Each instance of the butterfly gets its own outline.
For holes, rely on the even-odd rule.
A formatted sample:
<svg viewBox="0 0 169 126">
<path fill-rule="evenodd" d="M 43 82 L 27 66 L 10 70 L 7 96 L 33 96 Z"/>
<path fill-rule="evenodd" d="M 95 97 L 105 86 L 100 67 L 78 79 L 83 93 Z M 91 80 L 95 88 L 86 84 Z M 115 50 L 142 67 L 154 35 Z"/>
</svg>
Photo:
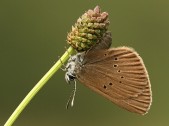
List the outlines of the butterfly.
<svg viewBox="0 0 169 126">
<path fill-rule="evenodd" d="M 125 109 L 131 112 L 137 113 L 143 115 L 147 113 L 150 108 L 152 100 L 152 94 L 150 82 L 149 78 L 148 73 L 142 59 L 137 52 L 133 49 L 129 47 L 124 47 L 110 48 L 112 41 L 111 33 L 107 31 L 104 35 L 101 40 L 87 51 L 78 53 L 75 55 L 70 57 L 66 66 L 66 70 L 65 79 L 69 83 L 74 80 L 75 84 L 75 89 L 73 90 L 73 94 L 68 102 L 67 106 L 69 106 L 70 102 L 73 107 L 74 98 L 76 90 L 76 79 L 86 86 L 94 91 L 114 103 L 120 107 Z"/>
</svg>

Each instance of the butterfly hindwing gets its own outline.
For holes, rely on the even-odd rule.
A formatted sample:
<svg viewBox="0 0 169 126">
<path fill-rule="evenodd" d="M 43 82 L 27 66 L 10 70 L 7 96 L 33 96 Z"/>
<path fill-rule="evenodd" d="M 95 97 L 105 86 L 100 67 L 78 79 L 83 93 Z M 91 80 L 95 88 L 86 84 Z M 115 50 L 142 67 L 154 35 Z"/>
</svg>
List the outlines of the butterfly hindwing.
<svg viewBox="0 0 169 126">
<path fill-rule="evenodd" d="M 102 95 L 119 106 L 132 112 L 133 112 L 141 114 L 145 114 L 148 110 L 151 104 L 152 99 L 151 96 L 151 88 L 149 79 L 148 74 L 141 57 L 132 49 L 127 47 L 121 47 L 117 48 L 114 48 L 102 50 L 89 51 L 84 57 L 84 62 L 82 62 L 83 66 L 79 72 L 77 73 L 77 77 L 79 81 L 91 89 L 98 93 Z"/>
</svg>

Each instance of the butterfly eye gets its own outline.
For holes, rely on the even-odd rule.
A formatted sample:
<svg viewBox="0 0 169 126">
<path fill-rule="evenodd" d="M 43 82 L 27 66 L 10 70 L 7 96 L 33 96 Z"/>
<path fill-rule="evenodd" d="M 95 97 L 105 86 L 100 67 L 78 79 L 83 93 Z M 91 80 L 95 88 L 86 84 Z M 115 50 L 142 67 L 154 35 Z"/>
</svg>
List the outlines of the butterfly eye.
<svg viewBox="0 0 169 126">
<path fill-rule="evenodd" d="M 75 78 L 75 76 L 71 74 L 68 74 L 68 76 L 70 80 L 74 80 Z"/>
</svg>

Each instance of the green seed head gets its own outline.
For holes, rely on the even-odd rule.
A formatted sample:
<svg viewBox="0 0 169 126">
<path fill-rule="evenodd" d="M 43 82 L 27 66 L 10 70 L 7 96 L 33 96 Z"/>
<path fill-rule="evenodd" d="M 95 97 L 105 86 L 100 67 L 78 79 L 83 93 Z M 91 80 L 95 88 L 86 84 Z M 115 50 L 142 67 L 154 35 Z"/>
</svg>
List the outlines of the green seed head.
<svg viewBox="0 0 169 126">
<path fill-rule="evenodd" d="M 101 12 L 100 8 L 101 7 L 97 6 L 93 9 L 95 10 L 89 10 L 80 17 L 72 28 L 71 32 L 69 32 L 67 36 L 67 40 L 68 44 L 69 44 L 78 51 L 85 51 L 89 49 L 92 46 L 99 42 L 103 35 L 107 31 L 109 23 L 108 17 L 108 13 L 106 12 Z"/>
</svg>

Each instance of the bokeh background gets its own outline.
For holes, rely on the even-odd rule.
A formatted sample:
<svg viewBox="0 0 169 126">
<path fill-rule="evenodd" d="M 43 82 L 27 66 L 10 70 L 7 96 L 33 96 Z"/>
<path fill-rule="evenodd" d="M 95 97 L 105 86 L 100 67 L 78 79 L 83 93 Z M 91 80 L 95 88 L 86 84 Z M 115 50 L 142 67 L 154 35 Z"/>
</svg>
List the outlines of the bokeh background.
<svg viewBox="0 0 169 126">
<path fill-rule="evenodd" d="M 78 82 L 74 107 L 66 111 L 65 106 L 73 87 L 67 84 L 64 79 L 64 73 L 61 69 L 55 74 L 35 97 L 18 118 L 13 126 L 79 126 L 151 126 L 169 126 L 169 86 L 168 82 L 169 78 L 169 24 L 169 0 L 114 0 L 110 1 L 90 0 L 76 0 L 72 1 L 58 0 L 14 0 L 16 1 L 8 0 L 9 1 L 1 0 L 0 3 L 0 125 L 3 125 L 8 118 L 26 95 L 40 79 L 51 67 L 65 51 L 67 33 L 78 18 L 80 16 L 89 9 L 93 9 L 96 5 L 100 5 L 101 9 L 108 12 L 111 23 L 109 29 L 112 33 L 113 37 L 113 41 L 112 46 L 116 47 L 125 45 L 133 47 L 142 57 L 148 70 L 152 86 L 153 96 L 153 102 L 150 110 L 148 114 L 144 116 L 137 115 L 121 109 L 107 100 L 93 92 Z"/>
</svg>

